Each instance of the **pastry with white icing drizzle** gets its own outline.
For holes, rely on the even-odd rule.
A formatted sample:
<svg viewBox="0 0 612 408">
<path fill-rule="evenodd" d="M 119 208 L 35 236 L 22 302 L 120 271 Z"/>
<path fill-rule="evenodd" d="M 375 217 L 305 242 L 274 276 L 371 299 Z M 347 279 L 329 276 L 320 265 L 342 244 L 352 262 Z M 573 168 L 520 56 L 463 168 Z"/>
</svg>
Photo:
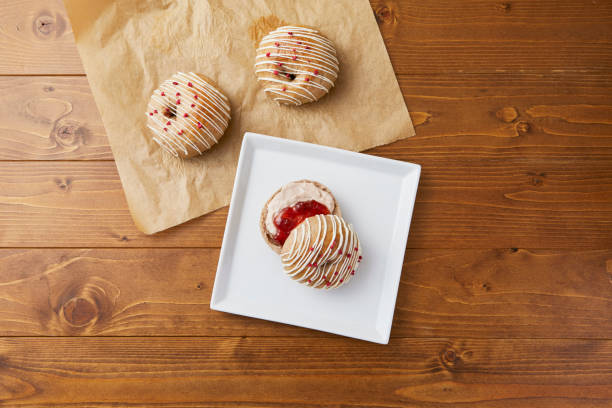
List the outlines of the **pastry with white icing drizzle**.
<svg viewBox="0 0 612 408">
<path fill-rule="evenodd" d="M 263 238 L 274 251 L 280 254 L 282 263 L 286 272 L 292 279 L 312 287 L 328 289 L 336 288 L 348 282 L 355 274 L 362 259 L 362 252 L 358 237 L 353 228 L 342 217 L 337 202 L 329 189 L 318 182 L 307 180 L 299 180 L 287 184 L 273 194 L 263 208 L 260 219 L 260 227 Z"/>
<path fill-rule="evenodd" d="M 293 230 L 284 244 L 281 251 L 281 258 L 285 272 L 294 280 L 312 287 L 329 289 L 336 288 L 347 283 L 355 274 L 362 259 L 360 242 L 352 226 L 347 223 L 343 218 L 333 215 L 316 215 L 305 220 Z"/>
<path fill-rule="evenodd" d="M 267 95 L 279 104 L 292 105 L 300 105 L 318 100 L 328 93 L 335 83 L 338 76 L 339 64 L 333 43 L 316 30 L 298 26 L 283 26 L 271 32 L 262 39 L 257 50 L 255 65 L 255 71 L 259 82 L 263 84 L 264 90 Z"/>
<path fill-rule="evenodd" d="M 331 191 L 325 186 L 318 182 L 307 180 L 300 180 L 288 183 L 275 192 L 264 206 L 260 219 L 260 230 L 265 241 L 275 252 L 279 253 L 283 244 L 293 229 L 306 218 L 319 214 L 330 214 L 341 215 L 340 209 Z"/>
<path fill-rule="evenodd" d="M 200 74 L 179 72 L 164 82 L 153 92 L 147 109 L 148 127 L 153 132 L 153 140 L 166 151 L 176 157 L 189 158 L 199 155 L 216 145 L 227 129 L 230 119 L 230 105 L 227 97 Z"/>
</svg>

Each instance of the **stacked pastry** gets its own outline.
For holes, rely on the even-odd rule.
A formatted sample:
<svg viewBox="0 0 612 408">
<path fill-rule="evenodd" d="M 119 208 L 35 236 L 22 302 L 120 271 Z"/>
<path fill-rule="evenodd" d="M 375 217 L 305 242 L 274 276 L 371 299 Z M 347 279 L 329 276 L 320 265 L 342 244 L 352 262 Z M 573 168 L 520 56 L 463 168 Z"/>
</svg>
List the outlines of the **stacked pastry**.
<svg viewBox="0 0 612 408">
<path fill-rule="evenodd" d="M 318 182 L 301 180 L 287 184 L 280 189 L 268 200 L 261 213 L 260 226 L 263 237 L 270 247 L 279 254 L 286 274 L 294 280 L 312 287 L 330 289 L 344 285 L 354 276 L 362 259 L 362 249 L 357 235 L 352 226 L 343 219 L 337 203 L 330 190 Z"/>
</svg>

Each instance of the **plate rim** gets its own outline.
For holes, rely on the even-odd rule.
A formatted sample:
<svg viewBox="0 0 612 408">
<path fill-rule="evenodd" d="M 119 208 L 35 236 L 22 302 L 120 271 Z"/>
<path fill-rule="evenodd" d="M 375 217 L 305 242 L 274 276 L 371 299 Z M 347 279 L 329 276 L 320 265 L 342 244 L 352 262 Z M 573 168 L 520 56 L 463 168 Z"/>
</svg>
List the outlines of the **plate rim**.
<svg viewBox="0 0 612 408">
<path fill-rule="evenodd" d="M 411 170 L 403 175 L 403 177 L 412 176 L 415 184 L 414 193 L 406 199 L 410 209 L 410 216 L 406 217 L 407 225 L 401 227 L 401 239 L 404 244 L 400 262 L 405 258 L 406 244 L 409 235 L 420 178 L 421 170 L 421 165 L 415 163 L 385 158 L 328 146 L 276 137 L 252 132 L 245 132 L 240 151 L 225 228 L 209 305 L 212 310 L 280 323 L 372 342 L 382 344 L 388 344 L 390 337 L 402 272 L 401 266 L 398 273 L 394 274 L 392 285 L 393 291 L 392 308 L 384 322 L 384 329 L 382 333 L 375 327 L 373 331 L 378 336 L 363 336 L 344 333 L 340 331 L 316 328 L 306 323 L 291 322 L 284 319 L 275 319 L 247 311 L 238 311 L 232 310 L 216 299 L 218 294 L 219 281 L 225 261 L 227 240 L 229 240 L 229 232 L 234 216 L 236 195 L 245 162 L 245 152 L 252 151 L 257 147 L 253 144 L 258 141 L 296 146 L 305 145 L 315 150 L 331 152 L 349 157 L 368 160 L 381 163 L 390 163 Z"/>
</svg>

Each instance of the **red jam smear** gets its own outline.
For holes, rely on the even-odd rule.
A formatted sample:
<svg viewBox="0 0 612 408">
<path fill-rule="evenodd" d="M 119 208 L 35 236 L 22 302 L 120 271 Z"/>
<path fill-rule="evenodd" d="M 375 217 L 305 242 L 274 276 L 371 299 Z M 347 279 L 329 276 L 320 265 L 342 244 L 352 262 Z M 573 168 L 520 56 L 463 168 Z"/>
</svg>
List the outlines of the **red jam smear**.
<svg viewBox="0 0 612 408">
<path fill-rule="evenodd" d="M 307 218 L 320 214 L 325 215 L 330 214 L 329 209 L 324 205 L 314 200 L 299 202 L 290 207 L 282 209 L 275 217 L 273 221 L 277 229 L 277 233 L 274 238 L 281 245 L 283 245 L 292 230 L 298 226 L 303 221 Z"/>
</svg>

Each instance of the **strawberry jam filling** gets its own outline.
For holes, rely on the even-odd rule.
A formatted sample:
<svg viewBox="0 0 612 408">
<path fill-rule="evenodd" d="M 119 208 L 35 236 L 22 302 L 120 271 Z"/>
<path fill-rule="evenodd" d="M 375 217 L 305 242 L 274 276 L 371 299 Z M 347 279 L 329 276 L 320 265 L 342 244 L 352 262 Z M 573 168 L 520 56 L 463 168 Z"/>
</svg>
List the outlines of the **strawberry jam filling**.
<svg viewBox="0 0 612 408">
<path fill-rule="evenodd" d="M 320 214 L 325 215 L 330 214 L 329 209 L 324 205 L 314 200 L 299 202 L 290 207 L 287 207 L 281 210 L 274 218 L 273 222 L 277 229 L 277 232 L 274 238 L 280 245 L 283 245 L 292 230 L 298 226 L 303 221 L 307 218 Z"/>
</svg>

